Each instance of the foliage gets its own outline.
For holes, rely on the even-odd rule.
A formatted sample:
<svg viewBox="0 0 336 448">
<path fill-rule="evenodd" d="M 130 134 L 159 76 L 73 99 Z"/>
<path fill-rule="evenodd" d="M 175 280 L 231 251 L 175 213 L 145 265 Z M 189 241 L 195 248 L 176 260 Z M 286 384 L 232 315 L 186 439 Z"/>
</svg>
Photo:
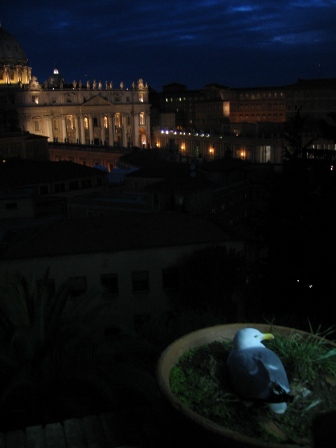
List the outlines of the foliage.
<svg viewBox="0 0 336 448">
<path fill-rule="evenodd" d="M 308 121 L 307 116 L 302 116 L 299 108 L 295 115 L 291 117 L 287 121 L 284 126 L 284 141 L 285 143 L 283 147 L 284 151 L 283 158 L 289 160 L 294 160 L 299 157 L 306 158 L 307 152 L 316 138 L 317 137 L 312 138 L 305 142 L 304 141 L 304 134 L 306 130 L 308 130 L 311 125 Z"/>
<path fill-rule="evenodd" d="M 170 373 L 170 382 L 172 392 L 188 407 L 199 413 L 205 417 L 217 422 L 229 419 L 232 425 L 231 419 L 235 414 L 231 412 L 230 407 L 222 404 L 232 401 L 237 401 L 233 394 L 229 392 L 223 387 L 224 377 L 219 373 L 224 370 L 225 362 L 225 356 L 223 356 L 223 344 L 215 343 L 210 344 L 210 348 L 205 346 L 192 349 L 185 353 L 180 359 L 178 364 L 173 367 Z"/>
<path fill-rule="evenodd" d="M 295 323 L 295 327 L 301 327 L 302 321 L 306 322 L 308 317 L 318 325 L 322 322 L 326 328 L 334 323 L 332 314 L 324 311 L 331 309 L 335 291 L 335 265 L 329 261 L 333 258 L 336 249 L 335 244 L 334 231 L 336 223 L 335 198 L 335 171 L 330 171 L 330 165 L 311 159 L 305 162 L 292 160 L 285 165 L 283 173 L 275 175 L 273 180 L 267 216 L 262 231 L 263 240 L 268 250 L 263 276 L 258 286 L 258 293 L 260 297 L 260 309 L 276 317 L 278 322 L 282 314 L 289 318 L 294 316 L 300 324 Z M 321 305 L 316 307 L 316 301 Z"/>
<path fill-rule="evenodd" d="M 336 377 L 336 348 L 330 348 L 330 340 L 325 338 L 333 333 L 332 329 L 322 334 L 311 331 L 308 337 L 302 335 L 294 331 L 289 337 L 284 337 L 279 334 L 272 340 L 267 342 L 267 346 L 277 353 L 292 376 L 303 382 L 311 382 L 317 379 L 321 372 Z"/>
<path fill-rule="evenodd" d="M 5 276 L 0 285 L 0 378 L 1 382 L 0 397 L 0 412 L 2 416 L 2 426 L 7 422 L 4 416 L 12 417 L 10 413 L 14 408 L 22 407 L 26 409 L 28 418 L 23 425 L 41 423 L 55 419 L 59 420 L 79 414 L 95 412 L 93 407 L 101 408 L 120 405 L 120 395 L 124 388 L 130 388 L 135 394 L 142 393 L 148 400 L 156 396 L 156 385 L 152 372 L 157 353 L 149 343 L 137 337 L 130 331 L 126 332 L 120 320 L 116 321 L 108 311 L 105 304 L 95 303 L 94 299 L 88 297 L 76 298 L 76 303 L 71 303 L 69 286 L 66 282 L 53 292 L 48 289 L 47 274 L 42 284 L 38 285 L 35 280 L 29 280 L 20 274 Z"/>
</svg>

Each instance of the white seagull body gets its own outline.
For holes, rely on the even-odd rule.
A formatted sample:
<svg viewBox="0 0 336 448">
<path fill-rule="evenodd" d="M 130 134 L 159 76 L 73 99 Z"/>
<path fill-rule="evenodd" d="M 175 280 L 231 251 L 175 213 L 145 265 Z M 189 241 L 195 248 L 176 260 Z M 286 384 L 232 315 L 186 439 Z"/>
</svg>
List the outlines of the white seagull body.
<svg viewBox="0 0 336 448">
<path fill-rule="evenodd" d="M 238 396 L 245 400 L 255 400 L 265 402 L 274 413 L 285 413 L 287 406 L 287 402 L 290 401 L 290 388 L 286 372 L 282 363 L 277 355 L 262 344 L 263 340 L 275 338 L 272 334 L 268 333 L 264 334 L 256 329 L 250 328 L 244 328 L 236 333 L 233 342 L 233 349 L 230 353 L 227 362 L 227 366 L 232 384 L 235 391 Z"/>
</svg>

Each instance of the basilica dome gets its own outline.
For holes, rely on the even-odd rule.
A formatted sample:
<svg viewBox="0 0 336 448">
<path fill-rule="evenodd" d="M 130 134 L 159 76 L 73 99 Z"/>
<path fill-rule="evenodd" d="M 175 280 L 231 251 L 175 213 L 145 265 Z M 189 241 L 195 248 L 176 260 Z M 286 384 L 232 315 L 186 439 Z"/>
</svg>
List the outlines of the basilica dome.
<svg viewBox="0 0 336 448">
<path fill-rule="evenodd" d="M 18 42 L 15 37 L 8 32 L 0 25 L 0 65 L 8 65 L 12 66 L 21 65 L 26 65 L 27 59 L 23 50 L 21 46 Z"/>
<path fill-rule="evenodd" d="M 65 79 L 64 78 L 59 72 L 57 68 L 54 68 L 53 75 L 49 76 L 47 83 L 49 89 L 50 88 L 58 88 L 62 87 L 65 83 Z"/>
</svg>

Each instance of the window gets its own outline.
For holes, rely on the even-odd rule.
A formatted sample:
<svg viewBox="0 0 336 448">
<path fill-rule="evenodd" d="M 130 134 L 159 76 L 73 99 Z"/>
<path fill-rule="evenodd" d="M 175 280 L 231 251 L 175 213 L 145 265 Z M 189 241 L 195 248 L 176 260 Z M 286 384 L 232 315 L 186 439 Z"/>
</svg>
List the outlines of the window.
<svg viewBox="0 0 336 448">
<path fill-rule="evenodd" d="M 40 127 L 39 122 L 40 121 L 36 120 L 34 122 L 34 128 L 35 132 L 39 132 L 40 131 Z"/>
<path fill-rule="evenodd" d="M 116 127 L 120 127 L 121 125 L 121 117 L 119 113 L 118 112 L 115 116 L 115 125 Z"/>
<path fill-rule="evenodd" d="M 139 122 L 140 126 L 146 125 L 145 124 L 145 113 L 143 112 L 140 113 L 140 118 Z"/>
<path fill-rule="evenodd" d="M 149 272 L 145 270 L 141 270 L 143 271 L 133 271 L 132 274 L 132 284 L 133 292 L 140 292 L 149 291 Z"/>
<path fill-rule="evenodd" d="M 84 128 L 87 129 L 88 129 L 89 125 L 88 124 L 88 118 L 85 117 L 84 120 Z"/>
<path fill-rule="evenodd" d="M 90 188 L 92 184 L 91 181 L 91 179 L 84 179 L 82 182 L 82 188 Z"/>
<path fill-rule="evenodd" d="M 166 268 L 162 269 L 162 285 L 163 289 L 175 289 L 179 287 L 179 272 L 178 267 L 169 267 L 171 268 Z"/>
<path fill-rule="evenodd" d="M 65 190 L 65 184 L 63 183 L 56 183 L 55 186 L 55 193 L 64 192 Z"/>
<path fill-rule="evenodd" d="M 100 277 L 100 282 L 103 288 L 103 293 L 102 291 L 103 296 L 115 296 L 119 294 L 119 289 L 118 274 L 116 273 L 112 273 L 110 274 L 102 274 Z"/>
<path fill-rule="evenodd" d="M 86 276 L 74 276 L 76 277 L 71 277 L 69 278 L 70 296 L 73 297 L 77 297 L 81 295 L 86 292 L 87 286 L 87 280 Z"/>
<path fill-rule="evenodd" d="M 6 203 L 5 208 L 6 206 L 6 210 L 14 210 L 18 209 L 18 204 L 15 202 L 11 202 L 13 203 Z"/>
<path fill-rule="evenodd" d="M 104 120 L 104 128 L 107 129 L 108 127 L 108 119 L 105 115 Z"/>
<path fill-rule="evenodd" d="M 69 184 L 69 190 L 76 190 L 79 188 L 79 184 L 78 181 L 70 181 Z"/>
<path fill-rule="evenodd" d="M 71 115 L 67 115 L 66 118 L 66 125 L 67 129 L 74 129 L 74 127 L 73 116 Z"/>
</svg>

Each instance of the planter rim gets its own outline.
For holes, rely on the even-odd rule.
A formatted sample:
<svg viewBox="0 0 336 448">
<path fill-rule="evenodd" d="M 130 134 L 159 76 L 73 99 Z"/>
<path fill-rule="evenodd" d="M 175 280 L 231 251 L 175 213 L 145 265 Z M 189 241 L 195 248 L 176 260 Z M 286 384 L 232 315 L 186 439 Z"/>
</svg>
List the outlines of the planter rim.
<svg viewBox="0 0 336 448">
<path fill-rule="evenodd" d="M 269 443 L 240 434 L 210 420 L 191 410 L 171 392 L 169 379 L 171 368 L 177 363 L 179 358 L 187 351 L 198 346 L 205 345 L 216 340 L 220 341 L 226 339 L 232 340 L 237 331 L 243 328 L 250 327 L 255 328 L 262 332 L 273 332 L 280 335 L 289 336 L 294 333 L 304 336 L 310 336 L 310 333 L 290 327 L 269 324 L 249 323 L 235 323 L 206 327 L 187 334 L 177 339 L 168 346 L 161 354 L 158 361 L 156 374 L 159 387 L 164 396 L 176 410 L 199 425 L 204 429 L 211 432 L 218 440 L 221 439 L 221 446 L 227 446 L 222 442 L 226 441 L 229 447 L 231 442 L 236 446 L 253 447 L 276 448 L 312 448 L 311 445 L 304 447 L 293 444 L 279 443 Z"/>
</svg>

